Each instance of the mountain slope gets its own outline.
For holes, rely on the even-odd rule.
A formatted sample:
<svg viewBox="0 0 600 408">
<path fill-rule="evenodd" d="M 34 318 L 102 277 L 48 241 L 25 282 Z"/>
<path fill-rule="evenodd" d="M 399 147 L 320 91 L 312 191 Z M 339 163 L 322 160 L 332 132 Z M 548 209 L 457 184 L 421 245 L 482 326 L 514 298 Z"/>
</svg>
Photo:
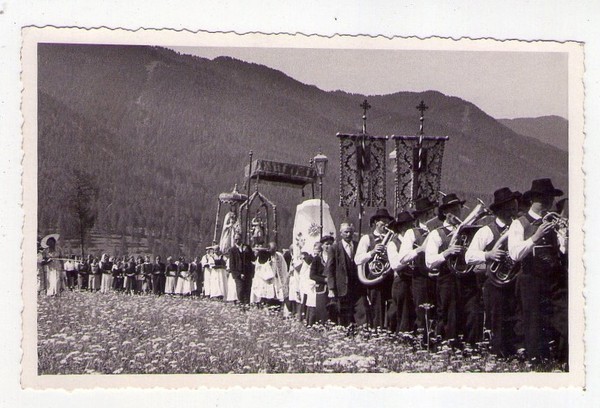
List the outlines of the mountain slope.
<svg viewBox="0 0 600 408">
<path fill-rule="evenodd" d="M 540 141 L 556 147 L 564 151 L 568 151 L 568 121 L 560 116 L 542 116 L 544 117 L 529 118 L 499 119 L 498 121 L 515 132 L 522 135 L 534 138 Z"/>
<path fill-rule="evenodd" d="M 248 150 L 254 150 L 254 157 L 296 163 L 305 163 L 320 150 L 330 158 L 329 172 L 324 181 L 324 199 L 332 205 L 334 220 L 339 221 L 344 213 L 337 207 L 339 182 L 339 148 L 336 132 L 358 132 L 361 127 L 361 111 L 358 106 L 366 96 L 338 92 L 326 92 L 299 82 L 273 69 L 224 57 L 211 60 L 183 55 L 162 48 L 134 46 L 39 45 L 39 117 L 40 163 L 53 163 L 39 166 L 40 199 L 48 208 L 40 213 L 39 228 L 41 232 L 67 227 L 59 204 L 68 183 L 70 168 L 81 167 L 98 176 L 101 186 L 97 226 L 100 231 L 125 234 L 135 230 L 142 236 L 151 236 L 185 252 L 191 254 L 211 241 L 218 192 L 231 191 L 234 183 L 243 184 L 243 168 L 248 160 Z M 550 176 L 559 188 L 567 188 L 567 154 L 536 140 L 518 135 L 467 101 L 430 91 L 422 93 L 403 92 L 382 96 L 370 96 L 369 132 L 373 134 L 415 134 L 418 129 L 418 113 L 415 108 L 422 98 L 430 107 L 426 114 L 425 133 L 450 136 L 444 159 L 443 190 L 487 198 L 495 188 L 505 185 L 522 190 L 527 188 L 532 178 Z M 277 203 L 280 220 L 280 244 L 289 245 L 295 207 L 303 198 L 298 190 L 264 185 L 260 190 Z M 389 208 L 393 205 L 391 197 L 393 177 L 388 176 Z M 394 145 L 388 142 L 388 153 Z"/>
</svg>

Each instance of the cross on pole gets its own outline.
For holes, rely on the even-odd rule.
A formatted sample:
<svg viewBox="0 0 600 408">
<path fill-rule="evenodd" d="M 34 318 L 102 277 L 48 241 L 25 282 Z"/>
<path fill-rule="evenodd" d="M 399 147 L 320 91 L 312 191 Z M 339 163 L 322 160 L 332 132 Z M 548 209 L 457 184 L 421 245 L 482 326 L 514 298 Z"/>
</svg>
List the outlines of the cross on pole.
<svg viewBox="0 0 600 408">
<path fill-rule="evenodd" d="M 418 145 L 417 149 L 418 149 L 416 161 L 416 171 L 414 177 L 418 180 L 418 174 L 424 170 L 424 151 L 423 147 L 424 133 L 424 112 L 429 108 L 422 99 L 420 103 L 416 108 L 420 113 L 420 124 Z M 413 191 L 413 201 L 415 200 L 419 193 L 418 189 L 414 189 L 417 191 Z M 417 181 L 416 185 L 418 185 L 418 181 Z"/>
<path fill-rule="evenodd" d="M 363 107 L 363 117 L 362 115 L 363 123 L 363 133 L 366 134 L 367 128 L 367 123 L 366 125 L 367 117 L 367 109 L 368 111 L 371 107 L 366 98 L 360 106 L 362 109 Z"/>
<path fill-rule="evenodd" d="M 424 131 L 423 122 L 424 124 L 424 112 L 430 108 L 426 105 L 425 104 L 423 100 L 421 100 L 420 104 L 415 108 L 420 111 L 420 135 L 423 135 Z"/>
</svg>

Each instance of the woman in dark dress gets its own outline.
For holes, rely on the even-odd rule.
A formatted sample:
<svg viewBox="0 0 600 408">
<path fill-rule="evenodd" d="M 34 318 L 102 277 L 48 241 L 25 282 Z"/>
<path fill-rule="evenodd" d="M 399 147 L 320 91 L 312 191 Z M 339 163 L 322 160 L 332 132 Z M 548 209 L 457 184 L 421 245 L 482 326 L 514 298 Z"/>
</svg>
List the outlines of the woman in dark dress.
<svg viewBox="0 0 600 408">
<path fill-rule="evenodd" d="M 315 323 L 325 324 L 328 318 L 327 304 L 329 299 L 328 297 L 327 276 L 325 271 L 325 267 L 329 258 L 329 253 L 334 240 L 333 236 L 325 236 L 319 241 L 321 242 L 315 244 L 315 254 L 310 271 L 310 279 L 316 282 L 316 304 L 314 312 L 310 317 L 308 324 L 311 325 Z"/>
</svg>

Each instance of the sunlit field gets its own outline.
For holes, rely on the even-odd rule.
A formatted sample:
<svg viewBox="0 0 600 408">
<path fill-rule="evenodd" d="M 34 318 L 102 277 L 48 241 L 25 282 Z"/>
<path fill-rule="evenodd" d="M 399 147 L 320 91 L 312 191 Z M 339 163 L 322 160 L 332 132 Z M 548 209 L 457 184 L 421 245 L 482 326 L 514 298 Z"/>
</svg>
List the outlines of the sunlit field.
<svg viewBox="0 0 600 408">
<path fill-rule="evenodd" d="M 236 373 L 373 372 L 506 372 L 531 371 L 531 366 L 517 358 L 508 361 L 498 359 L 487 352 L 487 346 L 484 342 L 475 350 L 455 350 L 443 345 L 436 352 L 424 351 L 413 337 L 363 331 L 350 336 L 342 327 L 307 327 L 294 319 L 285 319 L 275 312 L 254 307 L 244 310 L 234 305 L 214 300 L 160 296 L 131 296 L 119 293 L 64 292 L 61 297 L 54 298 L 42 296 L 38 297 L 38 369 L 40 374 Z"/>
</svg>

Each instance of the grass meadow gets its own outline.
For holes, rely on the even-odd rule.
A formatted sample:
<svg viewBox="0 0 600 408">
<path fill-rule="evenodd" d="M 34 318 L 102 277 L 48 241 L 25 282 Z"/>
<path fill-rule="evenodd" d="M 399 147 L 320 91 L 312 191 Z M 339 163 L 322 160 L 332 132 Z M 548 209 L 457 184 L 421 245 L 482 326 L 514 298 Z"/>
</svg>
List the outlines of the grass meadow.
<svg viewBox="0 0 600 408">
<path fill-rule="evenodd" d="M 488 353 L 485 342 L 475 351 L 467 349 L 455 350 L 443 345 L 435 352 L 424 351 L 414 337 L 366 330 L 350 336 L 345 328 L 334 326 L 315 326 L 310 328 L 294 319 L 283 319 L 279 313 L 263 308 L 242 309 L 235 305 L 213 300 L 150 295 L 132 296 L 121 293 L 104 293 L 65 292 L 59 297 L 38 296 L 38 374 L 140 374 L 245 373 L 420 372 L 516 372 L 533 370 L 529 364 L 518 359 L 501 360 Z"/>
</svg>

